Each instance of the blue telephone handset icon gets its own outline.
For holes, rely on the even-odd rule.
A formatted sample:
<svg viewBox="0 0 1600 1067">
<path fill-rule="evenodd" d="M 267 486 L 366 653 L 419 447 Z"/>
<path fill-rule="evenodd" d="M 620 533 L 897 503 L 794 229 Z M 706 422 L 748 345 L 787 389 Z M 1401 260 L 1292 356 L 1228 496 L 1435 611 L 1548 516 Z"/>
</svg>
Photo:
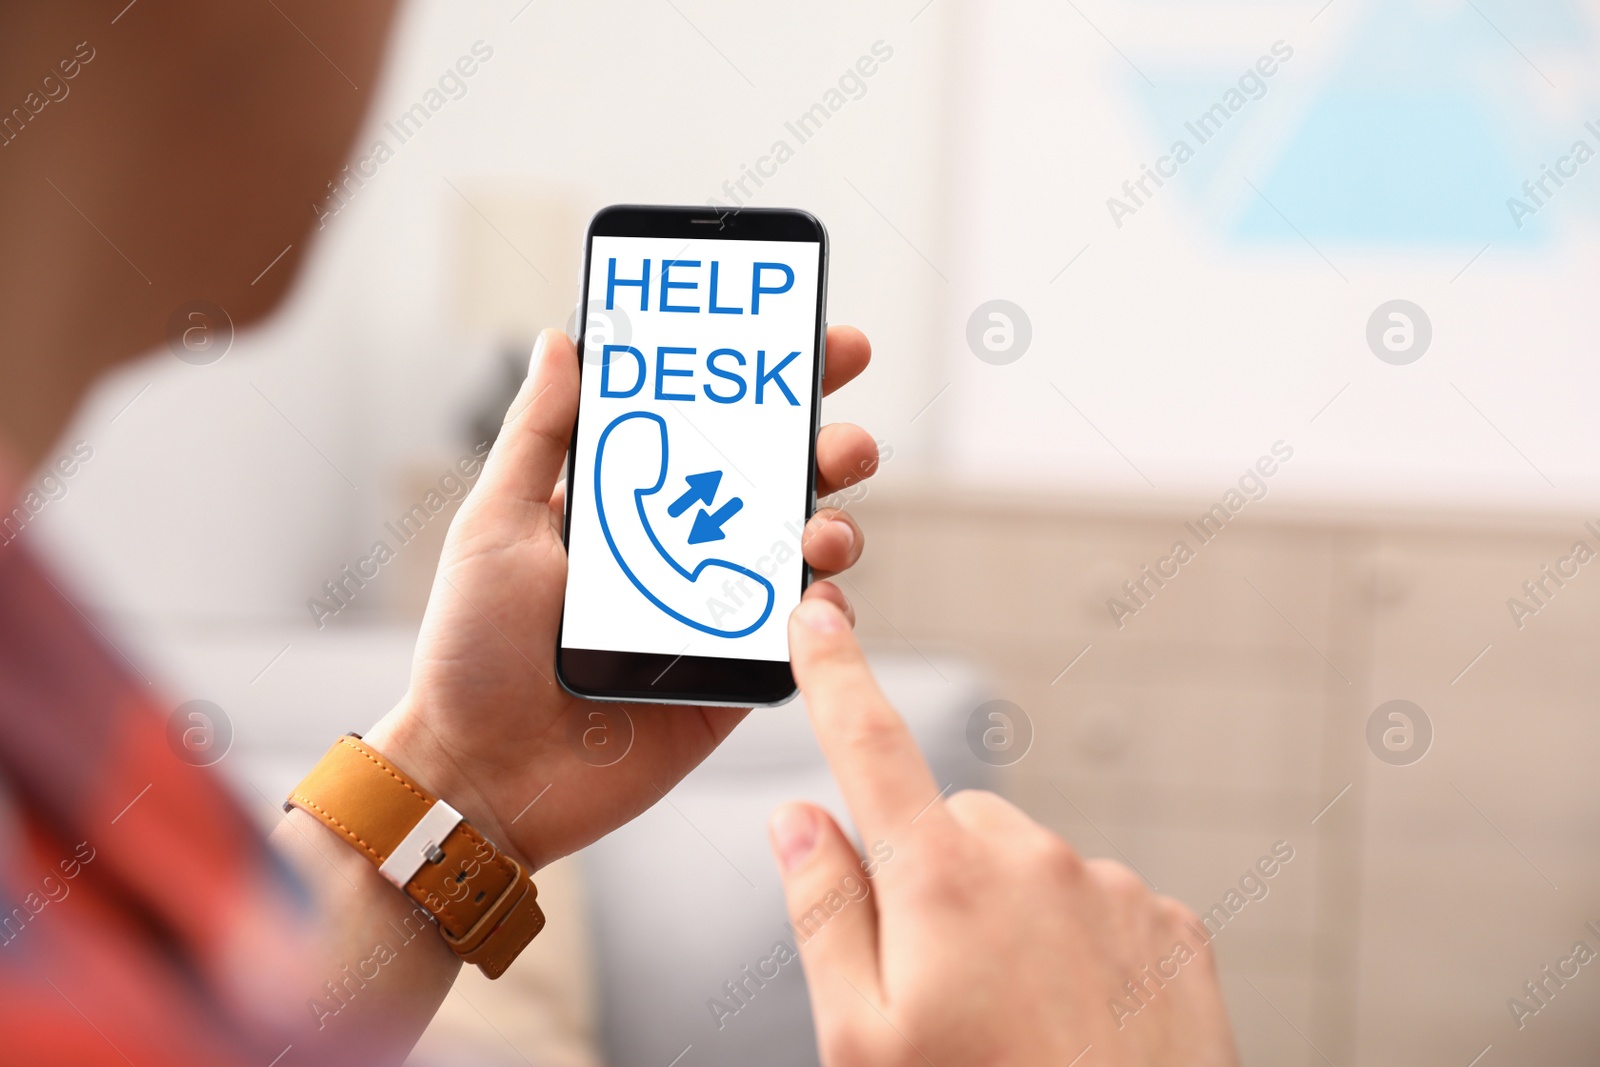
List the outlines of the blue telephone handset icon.
<svg viewBox="0 0 1600 1067">
<path fill-rule="evenodd" d="M 646 512 L 646 499 L 662 491 L 668 478 L 669 438 L 665 420 L 654 412 L 633 411 L 615 418 L 600 434 L 594 458 L 594 497 L 599 525 L 612 554 L 628 579 L 653 605 L 677 621 L 709 635 L 722 638 L 739 638 L 755 632 L 767 621 L 775 603 L 775 589 L 769 580 L 755 571 L 723 559 L 705 559 L 691 570 L 681 565 L 661 543 Z M 616 475 L 608 476 L 605 461 L 608 444 L 639 457 L 657 449 L 661 462 L 654 483 L 643 488 L 618 483 Z M 748 605 L 760 605 L 759 618 L 734 630 L 720 624 L 704 606 L 714 598 L 706 590 L 724 588 L 730 583 L 749 596 Z M 743 506 L 736 497 L 715 512 L 699 511 L 687 543 L 693 544 L 722 539 L 721 526 Z M 700 497 L 709 507 L 720 479 L 720 471 L 686 478 L 690 491 L 669 505 L 668 514 L 677 518 Z M 754 582 L 758 588 L 750 590 L 745 583 Z M 624 494 L 633 496 L 631 509 Z"/>
</svg>

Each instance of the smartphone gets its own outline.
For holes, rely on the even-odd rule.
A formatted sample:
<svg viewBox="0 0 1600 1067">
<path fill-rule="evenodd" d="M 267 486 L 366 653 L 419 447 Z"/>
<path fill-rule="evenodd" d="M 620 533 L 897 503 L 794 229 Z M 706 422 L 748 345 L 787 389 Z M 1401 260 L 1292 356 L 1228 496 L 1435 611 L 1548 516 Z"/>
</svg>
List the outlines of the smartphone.
<svg viewBox="0 0 1600 1067">
<path fill-rule="evenodd" d="M 555 663 L 562 687 L 586 699 L 766 707 L 784 702 L 796 693 L 788 658 L 787 620 L 811 577 L 800 547 L 803 530 L 815 507 L 815 453 L 824 359 L 827 236 L 821 222 L 802 210 L 613 206 L 596 213 L 588 228 L 577 317 L 582 392 L 568 460 L 564 532 L 569 570 Z"/>
</svg>

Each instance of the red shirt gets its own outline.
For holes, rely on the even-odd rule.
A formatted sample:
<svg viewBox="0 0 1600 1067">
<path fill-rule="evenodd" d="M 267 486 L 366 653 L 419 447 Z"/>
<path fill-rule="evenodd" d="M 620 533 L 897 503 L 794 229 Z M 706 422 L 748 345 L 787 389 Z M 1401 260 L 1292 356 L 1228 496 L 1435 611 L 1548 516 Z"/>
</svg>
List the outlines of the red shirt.
<svg viewBox="0 0 1600 1067">
<path fill-rule="evenodd" d="M 270 1067 L 329 1061 L 332 1049 L 290 1046 L 289 1025 L 304 1027 L 308 999 L 322 987 L 307 940 L 313 920 L 308 901 L 256 828 L 213 774 L 182 761 L 168 741 L 169 710 L 15 538 L 0 544 L 0 1063 Z"/>
</svg>

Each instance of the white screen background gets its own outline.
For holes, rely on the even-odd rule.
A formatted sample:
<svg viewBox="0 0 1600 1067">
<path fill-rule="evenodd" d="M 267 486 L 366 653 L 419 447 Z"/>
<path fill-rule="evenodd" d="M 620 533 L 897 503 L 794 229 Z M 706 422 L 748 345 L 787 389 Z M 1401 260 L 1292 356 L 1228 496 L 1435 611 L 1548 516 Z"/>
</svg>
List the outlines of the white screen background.
<svg viewBox="0 0 1600 1067">
<path fill-rule="evenodd" d="M 617 257 L 616 278 L 641 278 L 641 260 L 650 259 L 649 309 L 641 312 L 638 286 L 617 286 L 614 303 L 627 317 L 616 336 L 644 354 L 648 377 L 637 394 L 624 398 L 602 396 L 600 336 L 591 336 L 584 367 L 571 494 L 572 506 L 563 647 L 776 661 L 787 661 L 786 623 L 801 591 L 800 534 L 805 516 L 814 371 L 819 245 L 812 242 L 689 240 L 674 238 L 595 237 L 592 243 L 588 285 L 590 308 L 605 307 L 609 262 Z M 665 421 L 669 445 L 666 481 L 661 491 L 646 497 L 646 514 L 663 548 L 691 573 L 706 558 L 726 561 L 762 573 L 773 586 L 772 610 L 760 627 L 745 636 L 725 637 L 703 632 L 674 618 L 647 599 L 624 572 L 603 535 L 595 502 L 595 457 L 601 434 L 619 415 L 650 412 Z M 662 600 L 692 618 L 711 619 L 728 631 L 754 623 L 766 601 L 765 590 L 747 580 L 743 591 L 724 586 L 733 575 L 717 568 L 689 594 L 643 539 L 630 491 L 623 509 L 608 488 L 606 515 L 625 559 Z M 603 459 L 605 485 L 643 488 L 654 484 L 661 466 L 647 420 L 631 420 L 613 434 Z M 756 262 L 784 263 L 794 269 L 793 287 L 781 294 L 762 296 L 758 315 L 750 314 L 752 270 Z M 740 401 L 713 403 L 703 391 L 706 386 L 727 397 L 738 387 L 706 371 L 707 354 L 718 348 L 734 348 L 747 358 L 743 368 L 724 356 L 717 365 L 742 377 L 747 391 Z M 724 473 L 711 506 L 698 501 L 675 518 L 667 508 L 688 490 L 687 476 L 720 469 Z M 724 539 L 691 545 L 687 542 L 697 513 L 715 513 L 736 496 L 744 505 L 722 524 Z M 755 404 L 757 350 L 767 352 L 767 371 L 792 351 L 800 354 L 780 374 L 799 404 L 793 406 L 775 384 L 765 385 L 762 404 Z M 657 400 L 657 346 L 692 347 L 697 354 L 667 356 L 668 368 L 693 370 L 693 376 L 665 378 L 664 393 L 694 393 L 694 401 Z M 700 307 L 696 313 L 661 312 L 661 263 L 675 260 L 671 278 L 698 288 L 671 290 L 670 303 Z M 610 371 L 612 392 L 630 389 L 638 373 L 632 356 L 617 354 Z M 718 306 L 743 308 L 741 315 L 708 313 L 711 262 L 719 263 Z M 769 288 L 782 282 L 781 272 L 766 271 L 761 277 Z"/>
</svg>

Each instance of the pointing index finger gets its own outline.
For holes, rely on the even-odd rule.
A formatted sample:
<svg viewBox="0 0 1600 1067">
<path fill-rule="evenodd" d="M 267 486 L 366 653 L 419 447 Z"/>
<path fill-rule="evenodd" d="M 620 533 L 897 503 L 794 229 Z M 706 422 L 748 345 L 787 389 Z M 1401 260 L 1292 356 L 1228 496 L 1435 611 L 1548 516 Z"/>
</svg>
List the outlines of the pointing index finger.
<svg viewBox="0 0 1600 1067">
<path fill-rule="evenodd" d="M 948 817 L 941 804 L 934 804 L 940 790 L 906 725 L 881 692 L 847 621 L 837 607 L 823 598 L 806 598 L 791 616 L 789 635 L 794 673 L 805 699 L 816 735 L 862 836 L 868 840 L 902 835 L 913 820 L 936 820 Z"/>
</svg>

